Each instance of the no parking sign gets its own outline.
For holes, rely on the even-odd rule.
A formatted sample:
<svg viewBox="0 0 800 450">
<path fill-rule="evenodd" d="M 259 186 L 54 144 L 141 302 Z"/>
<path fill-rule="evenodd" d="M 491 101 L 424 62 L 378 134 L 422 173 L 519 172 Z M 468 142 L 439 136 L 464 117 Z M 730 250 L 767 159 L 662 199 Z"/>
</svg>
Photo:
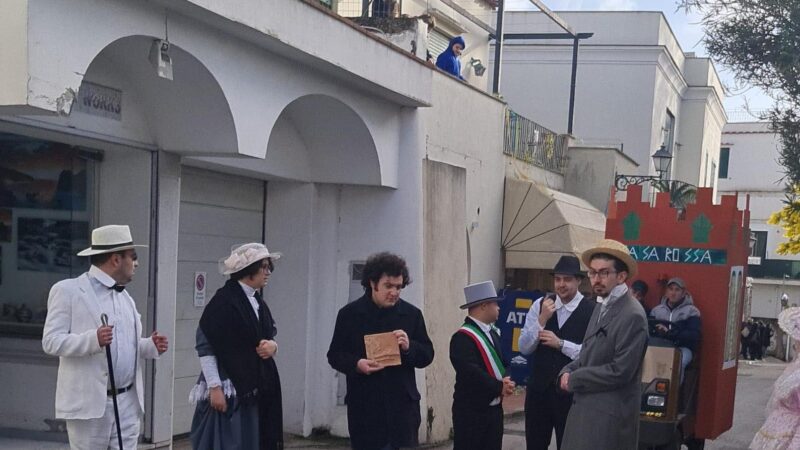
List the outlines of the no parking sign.
<svg viewBox="0 0 800 450">
<path fill-rule="evenodd" d="M 206 295 L 206 272 L 194 272 L 194 290 L 193 301 L 195 307 L 203 307 L 205 303 Z"/>
</svg>

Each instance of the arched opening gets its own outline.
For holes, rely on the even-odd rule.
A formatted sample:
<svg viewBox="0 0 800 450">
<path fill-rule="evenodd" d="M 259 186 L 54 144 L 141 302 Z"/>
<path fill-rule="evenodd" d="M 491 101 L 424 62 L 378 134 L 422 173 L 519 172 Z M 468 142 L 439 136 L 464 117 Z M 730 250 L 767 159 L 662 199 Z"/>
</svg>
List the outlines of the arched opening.
<svg viewBox="0 0 800 450">
<path fill-rule="evenodd" d="M 382 185 L 380 162 L 375 142 L 363 119 L 349 106 L 336 98 L 317 94 L 300 97 L 288 104 L 281 113 L 271 132 L 267 150 L 266 167 L 293 167 L 292 172 L 304 175 L 306 181 L 326 183 L 373 185 Z"/>
<path fill-rule="evenodd" d="M 106 88 L 119 93 L 121 100 L 119 117 L 99 121 L 81 113 L 82 108 L 78 105 L 70 116 L 70 121 L 90 130 L 120 136 L 165 150 L 186 155 L 234 155 L 238 153 L 238 142 L 235 126 L 228 102 L 220 86 L 209 70 L 194 56 L 174 45 L 170 46 L 169 55 L 172 60 L 173 80 L 160 78 L 148 57 L 156 39 L 148 36 L 128 36 L 110 43 L 94 58 L 87 68 L 76 102 L 80 103 L 88 100 L 80 93 L 86 86 Z"/>
</svg>

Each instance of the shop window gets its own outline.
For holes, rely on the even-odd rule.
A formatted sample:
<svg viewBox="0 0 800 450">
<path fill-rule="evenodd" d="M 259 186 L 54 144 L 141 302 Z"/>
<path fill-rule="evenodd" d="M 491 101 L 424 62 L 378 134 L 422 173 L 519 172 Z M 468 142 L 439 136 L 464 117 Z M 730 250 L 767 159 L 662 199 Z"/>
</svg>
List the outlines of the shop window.
<svg viewBox="0 0 800 450">
<path fill-rule="evenodd" d="M 7 133 L 0 134 L 0 335 L 40 337 L 47 312 L 47 301 L 50 287 L 60 280 L 77 276 L 86 270 L 87 262 L 75 254 L 89 245 L 89 236 L 94 209 L 94 169 L 100 153 L 74 146 Z"/>
</svg>

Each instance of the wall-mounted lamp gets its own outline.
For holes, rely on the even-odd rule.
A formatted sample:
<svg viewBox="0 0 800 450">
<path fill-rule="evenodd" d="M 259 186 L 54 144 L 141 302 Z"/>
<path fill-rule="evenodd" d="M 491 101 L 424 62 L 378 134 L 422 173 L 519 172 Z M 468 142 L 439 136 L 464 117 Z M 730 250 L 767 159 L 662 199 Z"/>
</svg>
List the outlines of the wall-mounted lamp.
<svg viewBox="0 0 800 450">
<path fill-rule="evenodd" d="M 472 58 L 470 58 L 469 65 L 469 66 L 473 68 L 475 75 L 479 77 L 483 76 L 486 70 L 486 68 L 482 63 L 480 59 Z"/>
<path fill-rule="evenodd" d="M 670 166 L 673 158 L 672 154 L 667 150 L 665 145 L 662 145 L 651 157 L 658 175 L 654 176 L 650 175 L 635 175 L 615 174 L 615 186 L 619 191 L 626 191 L 628 186 L 633 184 L 638 185 L 648 182 L 652 184 L 660 181 L 673 182 L 668 179 Z"/>
<path fill-rule="evenodd" d="M 171 58 L 169 54 L 170 44 L 167 40 L 155 39 L 150 47 L 149 59 L 151 63 L 156 69 L 158 76 L 169 80 L 173 80 L 173 67 Z"/>
</svg>

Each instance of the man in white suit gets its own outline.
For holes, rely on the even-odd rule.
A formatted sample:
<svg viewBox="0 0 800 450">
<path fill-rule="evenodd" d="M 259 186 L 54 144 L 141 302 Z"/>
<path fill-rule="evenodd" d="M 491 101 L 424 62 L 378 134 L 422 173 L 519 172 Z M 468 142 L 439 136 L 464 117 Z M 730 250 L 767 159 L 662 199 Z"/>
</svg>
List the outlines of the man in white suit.
<svg viewBox="0 0 800 450">
<path fill-rule="evenodd" d="M 71 449 L 118 449 L 118 443 L 111 393 L 116 392 L 119 409 L 121 434 L 124 449 L 135 449 L 137 445 L 141 418 L 144 409 L 141 367 L 144 358 L 153 359 L 168 350 L 168 338 L 155 332 L 148 338 L 142 338 L 141 317 L 132 298 L 124 288 L 132 279 L 138 265 L 136 250 L 131 235 L 129 227 L 124 225 L 109 225 L 92 230 L 92 247 L 77 254 L 90 257 L 91 269 L 79 277 L 58 282 L 51 289 L 48 301 L 48 311 L 43 333 L 42 345 L 45 353 L 60 357 L 55 403 L 56 418 L 65 419 Z M 115 386 L 110 385 L 108 365 L 104 347 L 110 345 Z M 101 314 L 108 315 L 108 326 L 102 326 Z"/>
</svg>

